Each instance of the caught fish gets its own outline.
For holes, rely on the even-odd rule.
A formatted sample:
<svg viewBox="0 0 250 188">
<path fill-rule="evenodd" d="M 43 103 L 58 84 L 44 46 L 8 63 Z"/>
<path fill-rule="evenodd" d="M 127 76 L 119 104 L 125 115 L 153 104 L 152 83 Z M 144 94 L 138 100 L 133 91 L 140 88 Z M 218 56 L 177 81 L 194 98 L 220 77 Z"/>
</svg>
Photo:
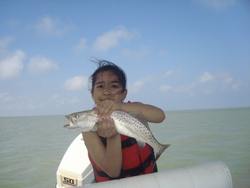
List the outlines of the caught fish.
<svg viewBox="0 0 250 188">
<path fill-rule="evenodd" d="M 115 127 L 118 133 L 131 137 L 136 139 L 141 149 L 145 146 L 145 143 L 148 143 L 154 150 L 156 154 L 156 161 L 164 151 L 164 150 L 170 146 L 169 144 L 160 144 L 155 138 L 149 128 L 148 123 L 145 118 L 141 113 L 137 111 L 128 113 L 123 111 L 117 111 L 113 111 L 110 117 L 114 119 Z M 82 132 L 97 131 L 98 127 L 98 119 L 97 114 L 94 113 L 94 109 L 89 111 L 85 111 L 73 113 L 65 117 L 69 120 L 69 124 L 65 125 L 64 127 Z"/>
</svg>

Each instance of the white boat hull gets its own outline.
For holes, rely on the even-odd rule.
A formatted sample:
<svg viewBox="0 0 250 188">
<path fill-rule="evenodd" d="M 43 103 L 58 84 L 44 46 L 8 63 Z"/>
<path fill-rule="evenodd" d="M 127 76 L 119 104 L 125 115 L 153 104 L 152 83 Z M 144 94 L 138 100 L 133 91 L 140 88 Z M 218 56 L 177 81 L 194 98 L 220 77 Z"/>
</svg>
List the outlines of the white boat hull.
<svg viewBox="0 0 250 188">
<path fill-rule="evenodd" d="M 82 135 L 80 133 L 76 138 L 71 144 L 65 154 L 58 168 L 57 173 L 57 183 L 56 188 L 76 187 L 81 188 L 85 187 L 92 188 L 129 188 L 133 187 L 140 188 L 165 188 L 169 187 L 174 188 L 231 188 L 233 187 L 231 175 L 229 170 L 227 166 L 223 163 L 219 161 L 213 162 L 204 163 L 186 167 L 159 172 L 151 174 L 144 175 L 105 182 L 99 183 L 92 183 L 94 179 L 93 171 L 92 167 L 88 158 L 88 153 L 84 143 L 82 139 Z"/>
</svg>

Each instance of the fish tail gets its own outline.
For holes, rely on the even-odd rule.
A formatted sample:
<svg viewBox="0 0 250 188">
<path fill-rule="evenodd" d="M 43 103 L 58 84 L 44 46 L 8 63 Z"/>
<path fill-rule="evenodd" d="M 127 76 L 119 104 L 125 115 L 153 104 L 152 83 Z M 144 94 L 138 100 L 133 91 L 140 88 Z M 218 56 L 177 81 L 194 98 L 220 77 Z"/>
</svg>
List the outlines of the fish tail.
<svg viewBox="0 0 250 188">
<path fill-rule="evenodd" d="M 160 156 L 165 150 L 166 149 L 172 144 L 165 144 L 163 145 L 162 145 L 161 149 L 156 153 L 156 157 L 155 161 L 157 161 L 157 160 Z"/>
</svg>

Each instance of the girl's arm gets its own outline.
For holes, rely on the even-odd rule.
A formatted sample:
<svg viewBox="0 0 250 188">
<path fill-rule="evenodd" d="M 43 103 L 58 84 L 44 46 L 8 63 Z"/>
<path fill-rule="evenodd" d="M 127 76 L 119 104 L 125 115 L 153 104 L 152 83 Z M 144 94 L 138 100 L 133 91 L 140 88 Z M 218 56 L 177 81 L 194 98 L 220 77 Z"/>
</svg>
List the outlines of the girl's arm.
<svg viewBox="0 0 250 188">
<path fill-rule="evenodd" d="M 111 177 L 118 177 L 120 174 L 121 169 L 122 165 L 122 160 L 121 139 L 120 134 L 118 134 L 114 127 L 114 121 L 110 118 L 108 119 L 104 119 L 100 122 L 99 123 L 99 127 L 97 132 L 84 132 L 82 133 L 85 143 L 86 146 L 90 155 L 95 163 L 107 174 Z M 98 135 L 102 136 L 107 138 L 107 146 L 105 147 L 102 142 Z"/>
<path fill-rule="evenodd" d="M 151 105 L 145 104 L 139 102 L 135 102 L 133 103 L 122 103 L 120 111 L 121 110 L 126 112 L 135 111 L 141 111 L 144 116 L 148 122 L 157 123 L 161 123 L 165 118 L 165 114 L 161 109 Z"/>
<path fill-rule="evenodd" d="M 151 105 L 145 104 L 139 102 L 129 103 L 117 102 L 109 100 L 105 101 L 103 101 L 100 105 L 96 107 L 95 111 L 98 115 L 99 118 L 104 118 L 102 117 L 110 116 L 113 111 L 116 110 L 121 110 L 126 112 L 137 111 L 141 111 L 144 116 L 148 122 L 157 123 L 161 123 L 165 118 L 165 114 L 161 109 Z"/>
</svg>

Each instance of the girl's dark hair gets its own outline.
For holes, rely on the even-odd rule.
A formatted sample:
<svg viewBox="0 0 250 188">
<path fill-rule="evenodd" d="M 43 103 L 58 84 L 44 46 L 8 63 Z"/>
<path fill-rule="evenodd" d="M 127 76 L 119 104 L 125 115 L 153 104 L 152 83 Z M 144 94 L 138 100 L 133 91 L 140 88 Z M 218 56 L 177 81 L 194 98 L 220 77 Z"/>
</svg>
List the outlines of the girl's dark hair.
<svg viewBox="0 0 250 188">
<path fill-rule="evenodd" d="M 95 63 L 99 66 L 98 67 L 94 73 L 90 76 L 89 80 L 91 84 L 91 90 L 93 93 L 94 85 L 95 83 L 97 78 L 97 74 L 104 71 L 110 71 L 118 77 L 120 84 L 121 82 L 122 88 L 122 94 L 125 91 L 126 87 L 126 75 L 124 71 L 119 67 L 113 63 L 109 61 L 105 60 L 93 60 L 91 61 Z"/>
</svg>

